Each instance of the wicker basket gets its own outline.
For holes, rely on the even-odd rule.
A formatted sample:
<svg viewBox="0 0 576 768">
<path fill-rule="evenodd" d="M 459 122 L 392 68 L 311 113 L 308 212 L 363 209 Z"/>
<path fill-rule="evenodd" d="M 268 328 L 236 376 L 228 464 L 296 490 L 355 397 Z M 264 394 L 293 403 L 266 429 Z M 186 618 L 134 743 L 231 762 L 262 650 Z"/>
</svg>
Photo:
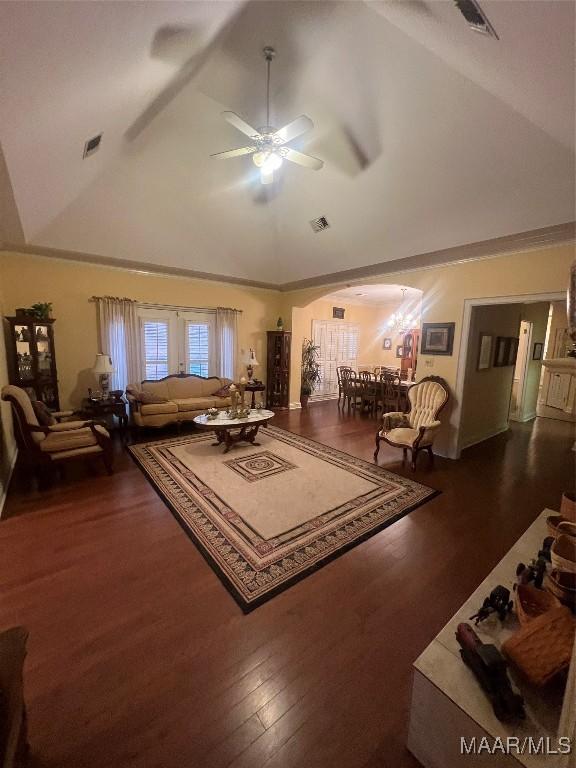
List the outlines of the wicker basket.
<svg viewBox="0 0 576 768">
<path fill-rule="evenodd" d="M 576 621 L 568 609 L 562 606 L 548 611 L 529 622 L 502 645 L 502 650 L 510 660 L 530 683 L 539 686 L 545 685 L 558 675 L 567 670 L 570 664 L 572 649 L 576 632 Z"/>
<path fill-rule="evenodd" d="M 539 589 L 529 584 L 519 584 L 517 588 L 516 597 L 516 611 L 521 625 L 525 625 L 542 614 L 552 609 L 561 606 L 560 602 L 551 592 Z"/>
<path fill-rule="evenodd" d="M 576 524 L 559 515 L 552 516 L 549 516 L 546 521 L 549 535 L 555 538 L 561 533 L 573 536 L 576 536 Z"/>
<path fill-rule="evenodd" d="M 570 573 L 576 574 L 576 537 L 561 533 L 554 542 L 550 551 L 551 561 L 553 568 Z"/>
<path fill-rule="evenodd" d="M 544 587 L 552 594 L 559 599 L 559 601 L 576 613 L 576 575 L 560 571 L 553 570 L 545 575 Z"/>
<path fill-rule="evenodd" d="M 565 518 L 573 522 L 576 522 L 576 493 L 567 491 L 563 493 L 560 508 L 560 515 Z"/>
</svg>

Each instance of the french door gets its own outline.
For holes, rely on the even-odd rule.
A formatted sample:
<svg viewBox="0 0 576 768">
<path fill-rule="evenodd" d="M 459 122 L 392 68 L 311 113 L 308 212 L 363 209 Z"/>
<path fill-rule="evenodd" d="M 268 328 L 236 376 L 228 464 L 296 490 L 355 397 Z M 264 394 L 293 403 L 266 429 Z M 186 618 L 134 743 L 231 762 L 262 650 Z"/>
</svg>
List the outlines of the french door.
<svg viewBox="0 0 576 768">
<path fill-rule="evenodd" d="M 357 363 L 359 339 L 359 326 L 354 324 L 340 321 L 330 321 L 312 320 L 312 339 L 314 344 L 319 347 L 318 361 L 320 366 L 320 372 L 321 380 L 315 391 L 313 396 L 329 396 L 338 394 L 337 367 L 345 365 L 356 369 Z"/>
<path fill-rule="evenodd" d="M 141 325 L 143 360 L 143 379 L 159 379 L 172 374 L 185 373 L 207 376 L 217 375 L 215 353 L 215 318 L 214 314 L 188 311 L 140 308 L 139 312 Z"/>
</svg>

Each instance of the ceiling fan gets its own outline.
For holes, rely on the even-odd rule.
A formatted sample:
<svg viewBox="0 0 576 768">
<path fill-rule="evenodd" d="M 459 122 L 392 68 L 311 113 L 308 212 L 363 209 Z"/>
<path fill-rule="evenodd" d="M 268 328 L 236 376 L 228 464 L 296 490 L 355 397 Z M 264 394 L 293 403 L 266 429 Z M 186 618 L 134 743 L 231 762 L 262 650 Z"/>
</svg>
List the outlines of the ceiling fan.
<svg viewBox="0 0 576 768">
<path fill-rule="evenodd" d="M 322 160 L 287 147 L 287 143 L 314 127 L 312 120 L 307 115 L 302 115 L 278 130 L 270 125 L 270 68 L 272 60 L 276 53 L 274 48 L 267 46 L 262 51 L 267 64 L 266 107 L 266 126 L 256 130 L 248 124 L 238 115 L 231 111 L 225 111 L 221 114 L 228 122 L 251 139 L 250 145 L 240 148 L 210 155 L 219 159 L 226 159 L 251 154 L 253 162 L 260 170 L 262 184 L 271 184 L 274 179 L 274 172 L 280 168 L 284 160 L 288 160 L 302 166 L 316 170 L 320 170 L 324 164 Z"/>
</svg>

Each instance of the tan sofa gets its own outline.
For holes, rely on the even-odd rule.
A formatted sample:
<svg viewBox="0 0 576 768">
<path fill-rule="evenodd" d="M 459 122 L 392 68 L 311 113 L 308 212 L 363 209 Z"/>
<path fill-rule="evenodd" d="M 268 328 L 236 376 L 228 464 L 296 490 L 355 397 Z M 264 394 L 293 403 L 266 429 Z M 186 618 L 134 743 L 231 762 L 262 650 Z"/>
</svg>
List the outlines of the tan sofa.
<svg viewBox="0 0 576 768">
<path fill-rule="evenodd" d="M 144 380 L 139 384 L 127 386 L 127 393 L 133 424 L 143 427 L 161 427 L 168 424 L 189 421 L 210 408 L 227 408 L 232 404 L 229 397 L 218 397 L 214 394 L 226 385 L 232 383 L 229 379 L 214 377 L 206 378 L 191 374 L 177 374 L 158 380 Z M 143 402 L 141 401 L 158 398 L 158 402 Z"/>
</svg>

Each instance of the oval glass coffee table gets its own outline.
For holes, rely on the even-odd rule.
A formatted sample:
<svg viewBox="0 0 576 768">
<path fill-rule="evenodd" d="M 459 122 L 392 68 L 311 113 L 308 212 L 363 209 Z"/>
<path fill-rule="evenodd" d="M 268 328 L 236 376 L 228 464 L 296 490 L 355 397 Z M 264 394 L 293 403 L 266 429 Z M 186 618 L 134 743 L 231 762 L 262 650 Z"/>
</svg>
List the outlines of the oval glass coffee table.
<svg viewBox="0 0 576 768">
<path fill-rule="evenodd" d="M 217 441 L 213 446 L 225 445 L 224 453 L 228 452 L 233 445 L 240 442 L 246 442 L 256 446 L 260 445 L 255 440 L 260 426 L 265 426 L 275 415 L 273 411 L 261 409 L 253 409 L 247 417 L 233 419 L 228 417 L 224 410 L 216 418 L 210 419 L 206 414 L 197 416 L 192 420 L 199 428 L 214 431 L 216 435 Z"/>
</svg>

